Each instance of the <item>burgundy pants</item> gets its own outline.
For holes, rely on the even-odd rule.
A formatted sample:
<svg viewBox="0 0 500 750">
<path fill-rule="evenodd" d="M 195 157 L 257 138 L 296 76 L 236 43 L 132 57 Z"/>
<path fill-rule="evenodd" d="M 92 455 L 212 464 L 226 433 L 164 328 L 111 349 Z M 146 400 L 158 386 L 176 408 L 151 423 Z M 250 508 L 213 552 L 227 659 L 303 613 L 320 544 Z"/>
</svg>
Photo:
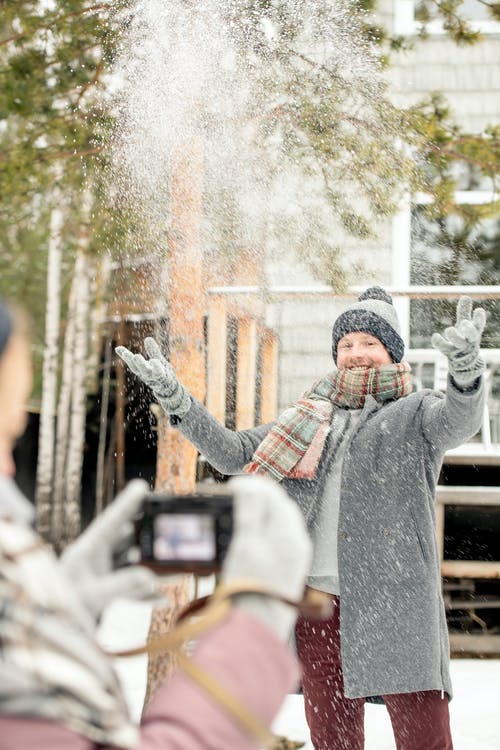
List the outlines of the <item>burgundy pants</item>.
<svg viewBox="0 0 500 750">
<path fill-rule="evenodd" d="M 333 596 L 334 610 L 331 618 L 325 621 L 309 620 L 299 617 L 296 627 L 297 652 L 302 665 L 303 675 L 302 682 L 306 717 L 315 750 L 364 750 L 364 698 L 352 699 L 344 697 L 342 668 L 340 655 L 339 598 Z M 441 697 L 441 691 L 431 690 L 412 693 L 384 695 L 384 701 L 390 716 L 396 742 L 397 750 L 452 750 L 447 696 Z"/>
</svg>

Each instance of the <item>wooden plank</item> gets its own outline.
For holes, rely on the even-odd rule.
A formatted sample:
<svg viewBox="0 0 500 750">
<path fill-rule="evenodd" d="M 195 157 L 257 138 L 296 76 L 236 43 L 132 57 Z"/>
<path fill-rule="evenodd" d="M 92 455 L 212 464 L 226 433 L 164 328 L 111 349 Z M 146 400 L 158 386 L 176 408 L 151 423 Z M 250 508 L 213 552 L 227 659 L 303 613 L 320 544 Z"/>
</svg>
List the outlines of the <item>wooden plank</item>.
<svg viewBox="0 0 500 750">
<path fill-rule="evenodd" d="M 255 393 L 257 358 L 257 324 L 254 318 L 247 317 L 238 319 L 237 350 L 237 382 L 236 405 L 236 430 L 253 428 L 255 420 Z"/>
<path fill-rule="evenodd" d="M 207 339 L 207 386 L 206 405 L 211 414 L 223 423 L 225 422 L 226 400 L 226 376 L 227 354 L 227 299 L 223 297 L 210 297 L 208 304 Z"/>
<path fill-rule="evenodd" d="M 472 599 L 450 599 L 450 601 L 446 602 L 446 610 L 465 610 L 488 609 L 500 609 L 500 599 L 491 597 L 492 598 L 486 598 L 476 597 Z"/>
<path fill-rule="evenodd" d="M 277 415 L 277 387 L 278 365 L 278 343 L 276 335 L 267 329 L 264 333 L 262 341 L 262 364 L 261 387 L 261 422 L 266 423 L 275 419 Z"/>
<path fill-rule="evenodd" d="M 469 592 L 473 594 L 475 591 L 475 582 L 471 580 L 463 580 L 457 581 L 448 580 L 443 583 L 443 592 L 451 592 L 455 591 L 462 592 Z"/>
<path fill-rule="evenodd" d="M 500 505 L 500 487 L 494 486 L 454 486 L 438 485 L 436 499 L 439 504 L 468 505 Z"/>
<path fill-rule="evenodd" d="M 435 509 L 435 513 L 436 535 L 439 553 L 439 557 L 441 561 L 443 560 L 444 548 L 444 537 L 445 515 L 445 505 L 442 503 L 437 503 Z"/>
<path fill-rule="evenodd" d="M 446 465 L 459 465 L 482 466 L 500 466 L 500 450 L 498 445 L 494 445 L 489 451 L 466 452 L 458 453 L 446 453 L 442 462 Z"/>
<path fill-rule="evenodd" d="M 243 284 L 242 285 L 220 286 L 213 286 L 208 289 L 209 294 L 266 294 L 279 299 L 306 299 L 323 297 L 340 300 L 347 299 L 356 299 L 359 293 L 364 291 L 364 286 L 351 286 L 346 292 L 339 292 L 331 286 L 323 284 L 305 285 L 274 285 L 263 287 L 259 285 Z M 486 299 L 500 299 L 500 287 L 496 285 L 467 285 L 463 286 L 453 285 L 434 285 L 428 286 L 416 285 L 401 287 L 386 286 L 386 291 L 393 296 L 407 297 L 413 299 L 456 299 L 465 294 L 477 300 Z"/>
<path fill-rule="evenodd" d="M 456 634 L 450 633 L 450 649 L 452 654 L 459 655 L 472 654 L 495 655 L 500 656 L 500 635 L 492 635 L 486 634 L 482 635 L 462 634 Z"/>
<path fill-rule="evenodd" d="M 500 578 L 500 561 L 473 561 L 451 560 L 443 560 L 441 564 L 441 575 L 444 577 L 469 578 L 476 578 L 495 579 Z"/>
</svg>

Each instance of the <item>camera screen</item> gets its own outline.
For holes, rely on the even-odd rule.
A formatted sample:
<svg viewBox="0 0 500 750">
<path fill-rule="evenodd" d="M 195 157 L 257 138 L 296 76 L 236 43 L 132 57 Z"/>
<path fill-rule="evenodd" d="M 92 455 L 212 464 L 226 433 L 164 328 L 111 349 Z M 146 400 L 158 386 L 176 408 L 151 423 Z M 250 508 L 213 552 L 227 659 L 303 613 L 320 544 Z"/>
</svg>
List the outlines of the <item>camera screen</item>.
<svg viewBox="0 0 500 750">
<path fill-rule="evenodd" d="M 174 560 L 193 560 L 210 561 L 216 558 L 216 549 L 214 523 L 214 518 L 206 514 L 175 514 L 159 513 L 154 520 L 154 535 L 153 550 L 154 558 L 159 561 Z"/>
</svg>

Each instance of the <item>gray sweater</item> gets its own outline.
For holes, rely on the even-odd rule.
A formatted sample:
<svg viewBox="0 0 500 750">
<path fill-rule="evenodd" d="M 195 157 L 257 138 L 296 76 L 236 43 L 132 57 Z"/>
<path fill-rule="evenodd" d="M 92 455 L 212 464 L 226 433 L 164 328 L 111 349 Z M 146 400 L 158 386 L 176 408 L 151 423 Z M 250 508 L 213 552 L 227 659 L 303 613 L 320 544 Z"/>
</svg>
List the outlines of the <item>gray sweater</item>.
<svg viewBox="0 0 500 750">
<path fill-rule="evenodd" d="M 341 604 L 341 646 L 345 693 L 350 698 L 435 689 L 444 690 L 451 696 L 448 635 L 441 591 L 440 563 L 435 531 L 435 491 L 444 452 L 461 444 L 477 432 L 481 424 L 484 396 L 483 385 L 467 393 L 460 392 L 449 379 L 446 394 L 426 389 L 382 405 L 369 395 L 353 430 L 347 436 L 341 474 L 337 540 L 338 569 Z M 178 427 L 218 471 L 228 475 L 240 473 L 272 425 L 263 425 L 249 430 L 233 431 L 224 427 L 195 399 Z M 317 533 L 318 515 L 332 463 L 321 459 L 315 479 L 284 479 L 283 486 L 301 508 L 312 536 Z M 331 431 L 323 455 L 329 456 L 332 437 Z"/>
<path fill-rule="evenodd" d="M 307 582 L 309 586 L 338 596 L 340 592 L 338 569 L 337 536 L 343 461 L 350 438 L 350 434 L 354 430 L 362 410 L 336 409 L 333 414 L 330 430 L 331 435 L 321 459 L 329 466 L 326 475 L 324 490 L 318 500 L 318 506 L 314 525 L 310 529 L 310 533 L 313 544 L 313 558 Z"/>
</svg>

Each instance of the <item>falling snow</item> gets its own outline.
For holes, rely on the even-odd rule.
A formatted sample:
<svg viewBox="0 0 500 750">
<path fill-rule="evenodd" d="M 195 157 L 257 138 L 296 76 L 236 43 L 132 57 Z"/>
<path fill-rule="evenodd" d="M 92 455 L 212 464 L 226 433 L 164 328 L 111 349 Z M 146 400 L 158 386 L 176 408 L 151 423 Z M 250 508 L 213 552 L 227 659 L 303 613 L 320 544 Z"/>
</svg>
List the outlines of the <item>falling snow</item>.
<svg viewBox="0 0 500 750">
<path fill-rule="evenodd" d="M 451 661 L 451 670 L 454 687 L 454 697 L 450 704 L 454 750 L 498 750 L 500 735 L 499 687 L 500 683 L 500 659 L 457 659 Z M 127 648 L 144 642 L 148 631 L 150 616 L 150 608 L 144 604 L 125 602 L 116 602 L 105 615 L 100 630 L 100 642 L 109 649 Z M 146 658 L 142 657 L 117 661 L 116 666 L 133 719 L 139 721 L 146 684 Z M 272 727 L 276 732 L 306 743 L 303 750 L 313 750 L 309 737 L 303 709 L 303 699 L 301 695 L 288 695 Z M 366 750 L 396 750 L 387 711 L 381 706 L 367 704 L 365 721 L 366 741 Z"/>
<path fill-rule="evenodd" d="M 268 260 L 295 248 L 313 262 L 313 256 L 336 253 L 331 191 L 325 191 L 325 174 L 311 156 L 311 148 L 297 124 L 308 116 L 307 96 L 315 110 L 314 117 L 324 117 L 326 126 L 353 134 L 358 120 L 367 123 L 366 132 L 375 131 L 382 147 L 382 132 L 391 126 L 376 108 L 386 87 L 376 51 L 358 31 L 352 8 L 342 0 L 289 0 L 286 23 L 271 4 L 253 21 L 245 3 L 232 0 L 201 0 L 194 5 L 180 0 L 138 2 L 123 34 L 121 53 L 114 69 L 115 106 L 118 113 L 109 185 L 130 208 L 144 216 L 149 248 L 164 256 L 169 220 L 170 178 L 178 150 L 194 139 L 203 143 L 204 217 L 204 253 L 234 252 L 234 245 L 250 249 L 266 246 Z M 338 171 L 331 177 L 344 180 L 342 201 L 351 206 L 354 196 L 360 205 L 360 189 L 352 164 L 355 152 L 347 147 L 332 162 Z M 338 116 L 318 105 L 332 85 L 338 90 Z M 293 65 L 283 64 L 283 37 L 291 28 L 288 48 Z M 314 65 L 321 65 L 326 74 L 311 71 Z M 332 147 L 339 148 L 340 139 L 331 140 Z M 129 252 L 141 252 L 129 242 Z M 348 185 L 347 174 L 353 177 L 353 185 Z M 275 47 L 281 34 L 279 52 Z"/>
</svg>

